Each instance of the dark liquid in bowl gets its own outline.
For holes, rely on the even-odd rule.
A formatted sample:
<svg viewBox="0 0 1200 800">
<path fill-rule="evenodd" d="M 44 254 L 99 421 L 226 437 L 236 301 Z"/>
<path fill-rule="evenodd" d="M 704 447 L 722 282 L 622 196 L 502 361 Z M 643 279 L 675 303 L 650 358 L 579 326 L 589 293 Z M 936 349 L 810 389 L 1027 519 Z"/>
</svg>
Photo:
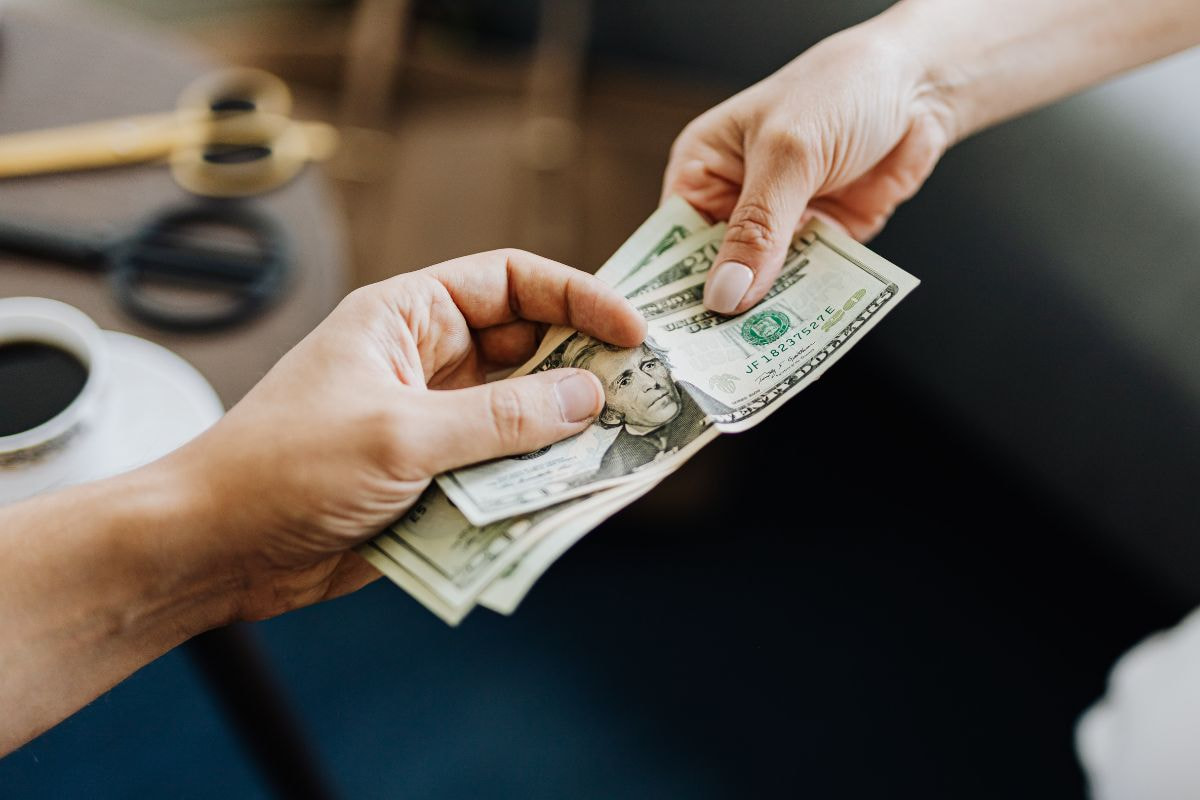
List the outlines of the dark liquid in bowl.
<svg viewBox="0 0 1200 800">
<path fill-rule="evenodd" d="M 68 407 L 81 392 L 88 378 L 88 369 L 75 355 L 57 346 L 37 341 L 12 341 L 0 343 L 0 436 L 7 436 L 31 429 L 51 419 Z"/>
</svg>

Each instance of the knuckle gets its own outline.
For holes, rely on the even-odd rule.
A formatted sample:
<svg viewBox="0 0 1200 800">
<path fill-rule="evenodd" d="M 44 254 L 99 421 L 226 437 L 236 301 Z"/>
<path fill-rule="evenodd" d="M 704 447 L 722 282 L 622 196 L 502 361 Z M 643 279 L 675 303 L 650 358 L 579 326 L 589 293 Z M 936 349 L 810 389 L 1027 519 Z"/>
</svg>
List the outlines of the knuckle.
<svg viewBox="0 0 1200 800">
<path fill-rule="evenodd" d="M 490 255 L 498 261 L 502 263 L 510 263 L 522 259 L 530 254 L 526 251 L 511 247 L 504 247 L 490 251 Z"/>
<path fill-rule="evenodd" d="M 524 404 L 520 395 L 514 388 L 499 382 L 490 388 L 487 404 L 489 419 L 494 435 L 500 447 L 505 450 L 519 449 L 525 430 Z"/>
<path fill-rule="evenodd" d="M 338 309 L 342 314 L 361 320 L 371 320 L 394 307 L 395 298 L 413 286 L 415 282 L 423 278 L 419 273 L 409 273 L 388 278 L 379 282 L 357 288 L 347 294 L 339 304 Z"/>
<path fill-rule="evenodd" d="M 740 95 L 736 95 L 702 113 L 687 123 L 676 137 L 670 149 L 670 155 L 672 159 L 680 158 L 686 154 L 696 155 L 704 144 L 719 146 L 733 134 L 739 134 L 744 125 Z"/>
<path fill-rule="evenodd" d="M 705 122 L 704 117 L 702 116 L 694 119 L 683 128 L 671 145 L 669 155 L 672 160 L 680 158 L 693 147 L 695 142 L 702 139 Z"/>
<path fill-rule="evenodd" d="M 730 217 L 725 242 L 760 252 L 771 251 L 778 242 L 778 235 L 775 230 L 773 213 L 765 204 L 755 201 L 749 201 L 738 206 Z"/>
<path fill-rule="evenodd" d="M 377 291 L 373 285 L 369 285 L 357 288 L 347 294 L 339 304 L 339 307 L 351 313 L 363 310 L 374 301 Z"/>
<path fill-rule="evenodd" d="M 793 129 L 786 127 L 773 127 L 766 128 L 763 132 L 762 139 L 771 157 L 778 160 L 791 161 L 801 159 L 808 149 L 802 137 Z"/>
<path fill-rule="evenodd" d="M 406 434 L 409 430 L 407 414 L 398 408 L 384 407 L 366 412 L 358 427 L 365 439 L 367 448 L 373 453 L 376 461 L 393 471 L 412 466 L 413 454 L 409 438 Z"/>
</svg>

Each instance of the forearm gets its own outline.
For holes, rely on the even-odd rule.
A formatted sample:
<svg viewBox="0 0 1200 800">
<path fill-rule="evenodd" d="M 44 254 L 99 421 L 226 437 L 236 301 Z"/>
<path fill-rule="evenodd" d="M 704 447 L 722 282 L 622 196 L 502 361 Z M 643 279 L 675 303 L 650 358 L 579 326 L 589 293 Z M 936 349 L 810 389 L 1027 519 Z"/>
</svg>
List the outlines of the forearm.
<svg viewBox="0 0 1200 800">
<path fill-rule="evenodd" d="M 1195 0 L 924 0 L 904 0 L 864 26 L 909 47 L 923 66 L 930 93 L 942 102 L 951 140 L 960 140 L 990 125 L 1061 98 L 1121 72 L 1200 43 L 1200 3 Z"/>
<path fill-rule="evenodd" d="M 0 510 L 0 710 L 0 756 L 71 714 L 137 669 L 193 635 L 231 618 L 230 582 L 191 545 L 204 516 L 172 467 L 160 463 L 121 477 L 62 491 Z"/>
</svg>

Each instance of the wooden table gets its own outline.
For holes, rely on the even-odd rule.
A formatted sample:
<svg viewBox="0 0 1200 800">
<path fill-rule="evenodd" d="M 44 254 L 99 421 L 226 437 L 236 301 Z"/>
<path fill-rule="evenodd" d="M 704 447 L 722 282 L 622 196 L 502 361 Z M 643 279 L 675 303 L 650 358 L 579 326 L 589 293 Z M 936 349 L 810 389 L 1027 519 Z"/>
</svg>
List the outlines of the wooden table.
<svg viewBox="0 0 1200 800">
<path fill-rule="evenodd" d="M 72 6 L 52 6 L 52 10 L 8 7 L 0 19 L 0 134 L 174 108 L 177 95 L 188 83 L 216 65 L 186 41 L 126 19 Z M 290 184 L 253 202 L 276 217 L 290 234 L 295 264 L 288 294 L 266 314 L 242 326 L 218 333 L 170 334 L 141 325 L 119 311 L 102 277 L 82 271 L 0 254 L 0 296 L 42 296 L 64 301 L 87 312 L 103 328 L 132 333 L 171 348 L 197 367 L 215 387 L 227 408 L 238 400 L 282 354 L 314 327 L 340 299 L 347 282 L 341 221 L 323 179 L 311 169 Z M 188 643 L 188 651 L 219 697 L 241 737 L 278 793 L 290 797 L 326 797 L 328 790 L 248 627 L 239 626 L 208 633 Z M 148 165 L 91 172 L 0 181 L 0 213 L 5 219 L 61 225 L 69 231 L 116 230 L 132 226 L 144 215 L 191 198 L 174 183 L 165 166 Z"/>
<path fill-rule="evenodd" d="M 51 13 L 19 7 L 6 9 L 0 24 L 0 134 L 174 108 L 179 92 L 194 79 L 216 66 L 187 41 L 84 9 Z M 279 219 L 290 234 L 296 261 L 287 296 L 269 312 L 246 325 L 217 333 L 172 335 L 137 323 L 120 312 L 101 277 L 71 268 L 0 255 L 0 296 L 32 295 L 58 299 L 84 310 L 103 328 L 128 332 L 157 342 L 180 354 L 208 377 L 227 407 L 237 401 L 277 359 L 318 323 L 344 294 L 347 283 L 342 226 L 325 181 L 311 168 L 296 181 L 253 202 Z M 0 181 L 0 213 L 5 219 L 61 225 L 67 231 L 120 230 L 133 227 L 145 215 L 192 198 L 175 184 L 165 166 L 149 165 Z"/>
</svg>

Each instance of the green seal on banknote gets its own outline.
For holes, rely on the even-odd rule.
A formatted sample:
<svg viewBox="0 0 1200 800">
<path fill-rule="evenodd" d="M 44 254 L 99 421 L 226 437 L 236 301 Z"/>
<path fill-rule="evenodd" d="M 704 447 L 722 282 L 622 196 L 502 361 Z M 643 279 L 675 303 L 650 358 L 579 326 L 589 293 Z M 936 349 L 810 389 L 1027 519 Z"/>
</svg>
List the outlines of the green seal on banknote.
<svg viewBox="0 0 1200 800">
<path fill-rule="evenodd" d="M 776 310 L 767 310 L 754 315 L 745 321 L 741 327 L 741 335 L 746 341 L 755 346 L 765 346 L 775 341 L 785 334 L 791 327 L 791 322 L 789 318 L 784 312 Z"/>
</svg>

